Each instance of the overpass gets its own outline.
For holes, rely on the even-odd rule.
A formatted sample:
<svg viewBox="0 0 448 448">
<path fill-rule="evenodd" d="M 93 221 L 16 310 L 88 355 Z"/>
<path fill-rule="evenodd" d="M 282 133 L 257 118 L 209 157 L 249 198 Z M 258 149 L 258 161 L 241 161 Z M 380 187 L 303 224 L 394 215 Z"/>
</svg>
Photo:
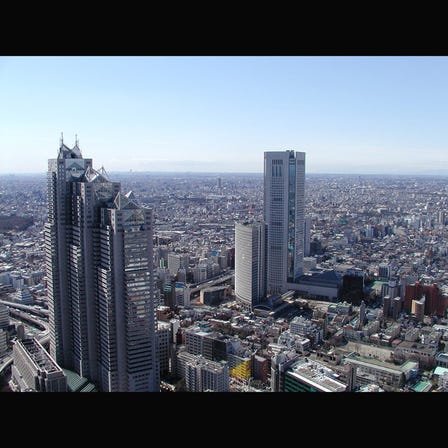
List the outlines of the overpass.
<svg viewBox="0 0 448 448">
<path fill-rule="evenodd" d="M 3 300 L 0 300 L 0 304 L 3 304 L 11 308 L 13 308 L 41 317 L 49 317 L 49 310 L 41 308 L 35 308 L 35 306 L 20 304 L 15 302 L 11 302 Z"/>
<path fill-rule="evenodd" d="M 44 347 L 48 351 L 50 339 L 49 328 L 48 322 L 42 321 L 42 318 L 48 318 L 49 314 L 49 311 L 44 309 L 38 309 L 32 306 L 26 305 L 0 300 L 1 303 L 9 307 L 9 312 L 11 316 L 13 316 L 19 320 L 24 321 L 43 331 L 36 338 Z M 0 365 L 0 376 L 9 367 L 13 364 L 13 359 L 12 355 L 5 355 Z M 30 315 L 31 314 L 35 315 L 37 318 Z"/>
<path fill-rule="evenodd" d="M 0 365 L 0 376 L 6 368 L 12 365 L 13 361 L 13 359 L 11 355 L 8 355 L 4 357 L 2 362 Z"/>
<path fill-rule="evenodd" d="M 44 331 L 48 329 L 48 327 L 47 323 L 42 321 L 41 319 L 37 319 L 33 317 L 29 314 L 20 310 L 16 309 L 10 309 L 9 311 L 10 315 L 18 319 L 19 320 L 24 321 L 40 330 Z"/>
<path fill-rule="evenodd" d="M 228 281 L 231 280 L 234 275 L 234 271 L 230 271 L 230 273 L 229 274 L 225 274 L 216 278 L 216 279 L 207 280 L 203 282 L 195 284 L 190 285 L 186 285 L 187 288 L 190 288 L 190 293 L 191 295 L 195 294 L 203 289 L 211 287 Z"/>
</svg>

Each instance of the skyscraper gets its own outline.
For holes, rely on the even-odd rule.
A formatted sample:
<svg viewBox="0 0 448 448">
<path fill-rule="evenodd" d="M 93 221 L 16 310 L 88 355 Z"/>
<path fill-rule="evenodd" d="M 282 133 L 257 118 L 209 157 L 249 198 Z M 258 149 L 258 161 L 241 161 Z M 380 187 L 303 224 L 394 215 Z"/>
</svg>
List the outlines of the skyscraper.
<svg viewBox="0 0 448 448">
<path fill-rule="evenodd" d="M 294 288 L 294 284 L 303 273 L 304 219 L 305 170 L 305 152 L 285 151 L 268 151 L 264 153 L 264 220 L 267 225 L 267 293 L 283 293 L 289 288 Z"/>
<path fill-rule="evenodd" d="M 101 391 L 159 391 L 159 376 L 153 295 L 153 282 L 152 211 L 138 206 L 131 192 L 125 195 L 120 192 L 120 183 L 110 181 L 105 169 L 93 170 L 92 159 L 83 159 L 77 141 L 73 148 L 68 148 L 61 139 L 58 158 L 48 160 L 48 221 L 45 227 L 45 242 L 50 318 L 50 353 L 61 366 L 72 370 L 96 383 Z"/>
<path fill-rule="evenodd" d="M 251 310 L 256 305 L 262 301 L 266 294 L 266 226 L 263 222 L 246 223 L 235 223 L 235 294 L 238 301 L 246 308 Z"/>
</svg>

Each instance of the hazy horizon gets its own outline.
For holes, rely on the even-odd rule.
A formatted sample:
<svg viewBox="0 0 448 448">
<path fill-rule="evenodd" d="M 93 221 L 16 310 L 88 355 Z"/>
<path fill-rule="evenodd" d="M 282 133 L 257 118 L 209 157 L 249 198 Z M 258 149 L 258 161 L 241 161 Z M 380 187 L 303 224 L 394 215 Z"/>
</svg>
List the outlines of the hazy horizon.
<svg viewBox="0 0 448 448">
<path fill-rule="evenodd" d="M 152 174 L 175 175 L 256 175 L 263 176 L 263 172 L 225 171 L 150 171 L 152 170 L 140 171 L 135 170 L 129 171 L 105 170 L 110 175 L 134 175 Z M 385 172 L 377 173 L 366 173 L 355 172 L 351 173 L 343 172 L 306 172 L 305 176 L 367 176 L 386 177 L 399 176 L 408 177 L 412 176 L 419 177 L 448 177 L 448 170 L 443 170 L 443 172 L 423 173 L 389 173 Z M 7 173 L 0 172 L 0 177 L 17 176 L 46 176 L 47 172 L 47 171 L 40 172 L 15 172 Z"/>
<path fill-rule="evenodd" d="M 111 56 L 0 57 L 0 173 L 45 172 L 48 158 L 56 158 L 62 131 L 66 146 L 73 147 L 76 133 L 84 157 L 93 159 L 95 168 L 103 166 L 109 171 L 229 172 L 263 172 L 263 152 L 290 150 L 306 152 L 306 169 L 307 173 L 445 175 L 448 171 L 448 133 L 445 126 L 448 121 L 448 57 L 402 56 L 148 56 L 131 57 Z"/>
</svg>

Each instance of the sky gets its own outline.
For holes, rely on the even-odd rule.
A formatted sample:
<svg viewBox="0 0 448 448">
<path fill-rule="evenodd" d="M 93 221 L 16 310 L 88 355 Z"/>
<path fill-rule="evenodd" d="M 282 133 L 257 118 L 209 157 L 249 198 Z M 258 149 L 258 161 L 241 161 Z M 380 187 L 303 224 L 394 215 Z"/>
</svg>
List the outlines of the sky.
<svg viewBox="0 0 448 448">
<path fill-rule="evenodd" d="M 101 56 L 34 56 L 0 57 L 0 173 L 44 173 L 47 169 L 47 160 L 56 157 L 62 132 L 65 145 L 73 147 L 77 136 L 83 157 L 92 158 L 95 168 L 105 167 L 106 171 L 263 172 L 263 151 L 306 151 L 306 173 L 392 174 L 448 174 L 448 57 L 362 56 Z"/>
</svg>

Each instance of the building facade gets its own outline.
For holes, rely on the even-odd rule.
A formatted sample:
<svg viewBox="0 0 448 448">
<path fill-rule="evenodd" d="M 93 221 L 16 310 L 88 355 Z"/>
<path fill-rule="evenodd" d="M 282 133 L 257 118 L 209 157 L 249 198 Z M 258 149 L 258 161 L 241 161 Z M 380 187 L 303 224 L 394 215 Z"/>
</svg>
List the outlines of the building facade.
<svg viewBox="0 0 448 448">
<path fill-rule="evenodd" d="M 0 329 L 6 329 L 9 325 L 9 310 L 7 306 L 3 304 L 0 304 Z"/>
<path fill-rule="evenodd" d="M 97 171 L 93 169 L 92 159 L 83 159 L 77 142 L 71 150 L 61 140 L 58 157 L 48 161 L 48 220 L 45 226 L 45 242 L 50 320 L 50 353 L 59 364 L 96 383 L 101 391 L 159 391 L 159 382 L 153 284 L 152 211 L 138 206 L 131 191 L 125 195 L 120 192 L 120 183 L 110 181 L 104 169 Z"/>
<path fill-rule="evenodd" d="M 289 288 L 288 283 L 294 284 L 303 273 L 304 239 L 305 152 L 285 151 L 268 151 L 264 153 L 264 220 L 267 225 L 267 293 L 283 293 Z"/>
<path fill-rule="evenodd" d="M 360 387 L 370 384 L 377 384 L 390 391 L 396 390 L 405 384 L 407 378 L 411 370 L 416 370 L 419 365 L 415 362 L 406 362 L 401 365 L 397 365 L 390 363 L 381 361 L 376 359 L 368 358 L 352 353 L 345 358 L 345 363 L 351 364 L 354 368 L 356 372 L 356 386 Z"/>
<path fill-rule="evenodd" d="M 246 308 L 251 310 L 256 305 L 262 302 L 266 294 L 266 271 L 267 267 L 266 234 L 266 225 L 262 222 L 254 223 L 235 223 L 235 294 L 238 301 Z"/>
<path fill-rule="evenodd" d="M 12 379 L 14 383 L 19 391 L 50 392 L 67 392 L 67 379 L 65 374 L 61 368 L 36 339 L 32 339 L 16 340 L 13 346 L 13 356 Z"/>
<path fill-rule="evenodd" d="M 7 334 L 5 330 L 0 329 L 0 356 L 2 356 L 6 354 L 7 350 Z"/>
<path fill-rule="evenodd" d="M 158 321 L 158 326 L 157 330 L 158 336 L 158 354 L 160 369 L 160 375 L 164 376 L 168 374 L 170 370 L 171 350 L 172 345 L 171 324 L 167 322 Z"/>
<path fill-rule="evenodd" d="M 186 390 L 192 392 L 230 392 L 230 383 L 229 368 L 226 361 L 217 362 L 208 360 L 199 355 L 186 363 L 185 382 Z"/>
</svg>

